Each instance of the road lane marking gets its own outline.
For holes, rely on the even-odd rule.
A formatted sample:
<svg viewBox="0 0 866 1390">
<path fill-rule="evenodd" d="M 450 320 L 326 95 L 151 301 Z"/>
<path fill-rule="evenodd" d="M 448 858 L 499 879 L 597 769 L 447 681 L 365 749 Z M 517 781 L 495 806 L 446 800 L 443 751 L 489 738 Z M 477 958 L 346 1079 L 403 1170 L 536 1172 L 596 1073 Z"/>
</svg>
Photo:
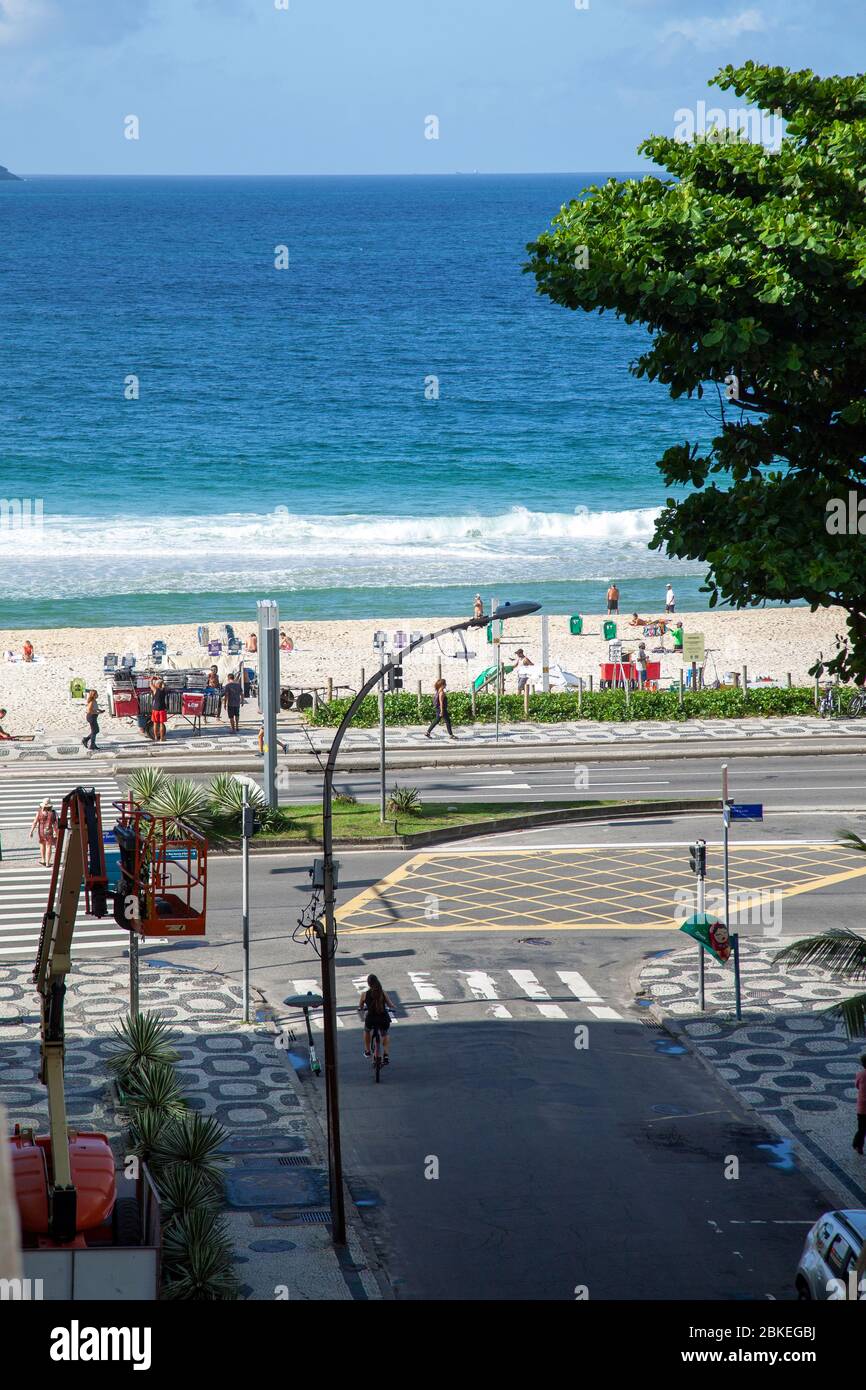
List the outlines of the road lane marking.
<svg viewBox="0 0 866 1390">
<path fill-rule="evenodd" d="M 575 996 L 579 1000 L 586 1005 L 591 1013 L 599 1019 L 618 1020 L 622 1017 L 617 1011 L 605 1005 L 603 1000 L 589 983 L 577 971 L 556 971 L 559 977 Z"/>
</svg>

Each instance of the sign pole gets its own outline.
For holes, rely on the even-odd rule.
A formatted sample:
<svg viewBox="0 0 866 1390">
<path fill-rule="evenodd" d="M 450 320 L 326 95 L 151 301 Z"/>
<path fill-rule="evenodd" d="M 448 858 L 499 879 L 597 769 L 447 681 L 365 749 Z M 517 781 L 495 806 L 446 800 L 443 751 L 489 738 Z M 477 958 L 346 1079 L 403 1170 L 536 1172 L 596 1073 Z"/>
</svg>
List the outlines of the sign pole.
<svg viewBox="0 0 866 1390">
<path fill-rule="evenodd" d="M 729 869 L 729 833 L 731 814 L 731 803 L 729 795 L 728 764 L 724 763 L 722 767 L 723 835 L 724 875 L 724 908 L 725 924 L 731 937 L 734 961 L 736 1018 L 742 1018 L 741 1003 L 741 990 L 739 934 L 731 932 L 730 913 Z"/>
<path fill-rule="evenodd" d="M 542 669 L 542 692 L 549 692 L 549 622 L 548 617 L 545 613 L 541 619 L 541 643 L 542 649 L 541 653 Z"/>
<path fill-rule="evenodd" d="M 699 954 L 699 1007 L 701 1012 L 705 1012 L 705 952 L 703 946 L 699 944 L 698 948 Z M 702 874 L 697 877 L 697 902 L 696 907 L 698 915 L 705 915 L 705 880 Z"/>
<path fill-rule="evenodd" d="M 277 602 L 271 600 L 262 600 L 257 603 L 258 614 L 259 682 L 259 706 L 262 712 L 264 732 L 264 790 L 269 808 L 276 809 L 278 803 L 276 779 L 277 731 L 277 712 L 279 707 L 280 689 L 279 619 Z"/>
<path fill-rule="evenodd" d="M 249 805 L 249 788 L 245 782 L 243 788 L 242 821 L 242 920 L 244 1023 L 250 1024 L 250 949 L 249 926 L 249 856 L 250 838 L 252 831 L 252 809 Z"/>
<path fill-rule="evenodd" d="M 139 1014 L 139 945 L 138 932 L 134 929 L 130 931 L 129 948 L 130 976 L 130 1014 L 133 1019 Z"/>
<path fill-rule="evenodd" d="M 384 678 L 380 678 L 378 694 L 379 698 L 379 746 L 380 760 L 380 821 L 384 823 L 386 815 L 386 778 L 385 755 L 385 703 Z M 380 670 L 384 672 L 386 661 L 384 642 L 380 648 Z"/>
</svg>

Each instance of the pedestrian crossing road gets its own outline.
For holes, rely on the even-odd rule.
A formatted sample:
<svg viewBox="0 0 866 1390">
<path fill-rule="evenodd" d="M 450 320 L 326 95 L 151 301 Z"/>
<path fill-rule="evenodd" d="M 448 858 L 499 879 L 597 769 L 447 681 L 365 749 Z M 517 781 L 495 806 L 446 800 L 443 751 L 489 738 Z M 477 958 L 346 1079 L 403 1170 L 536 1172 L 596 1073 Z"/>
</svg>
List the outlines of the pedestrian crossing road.
<svg viewBox="0 0 866 1390">
<path fill-rule="evenodd" d="M 624 1020 L 624 1015 L 608 1005 L 579 971 L 546 967 L 542 972 L 523 968 L 497 968 L 495 974 L 481 969 L 443 971 L 435 976 L 427 971 L 396 972 L 382 982 L 393 1005 L 394 1019 L 464 1022 L 471 1018 L 515 1019 L 540 1018 L 564 1020 L 572 1017 L 576 1005 L 582 1006 L 581 1012 L 599 1020 Z M 366 974 L 350 980 L 338 980 L 337 1028 L 361 1027 L 362 1020 L 357 1008 L 358 999 L 367 986 Z M 312 977 L 292 979 L 293 994 L 321 993 L 321 981 Z M 322 1010 L 309 1013 L 314 1029 L 322 1027 Z M 298 1010 L 288 1022 L 303 1022 Z"/>
</svg>

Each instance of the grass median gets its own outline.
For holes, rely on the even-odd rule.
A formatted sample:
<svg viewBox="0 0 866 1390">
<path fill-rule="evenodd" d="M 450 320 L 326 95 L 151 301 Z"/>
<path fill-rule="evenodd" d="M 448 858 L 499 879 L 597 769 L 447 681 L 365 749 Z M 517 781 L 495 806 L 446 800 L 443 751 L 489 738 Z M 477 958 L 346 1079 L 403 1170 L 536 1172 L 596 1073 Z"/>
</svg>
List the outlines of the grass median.
<svg viewBox="0 0 866 1390">
<path fill-rule="evenodd" d="M 500 821 L 506 829 L 508 821 L 536 812 L 619 805 L 616 801 L 575 800 L 506 803 L 473 802 L 452 806 L 437 804 L 422 805 L 415 814 L 390 814 L 385 821 L 380 821 L 379 804 L 358 803 L 351 805 L 335 804 L 333 810 L 333 835 L 335 841 L 355 840 L 372 842 L 397 836 L 408 837 L 415 833 L 444 830 L 478 822 Z M 322 816 L 321 805 L 304 805 L 280 806 L 281 825 L 256 834 L 254 843 L 259 845 L 278 844 L 317 844 L 322 840 Z"/>
</svg>

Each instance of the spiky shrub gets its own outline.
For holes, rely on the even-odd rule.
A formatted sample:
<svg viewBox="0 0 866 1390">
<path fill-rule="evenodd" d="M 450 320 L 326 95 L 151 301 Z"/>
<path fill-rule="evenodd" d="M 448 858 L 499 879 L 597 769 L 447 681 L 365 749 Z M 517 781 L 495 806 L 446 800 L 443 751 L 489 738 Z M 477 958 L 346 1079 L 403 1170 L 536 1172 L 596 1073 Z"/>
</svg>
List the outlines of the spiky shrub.
<svg viewBox="0 0 866 1390">
<path fill-rule="evenodd" d="M 336 806 L 352 806 L 357 805 L 357 798 L 349 792 L 338 790 L 334 790 L 332 796 L 332 803 Z"/>
<path fill-rule="evenodd" d="M 133 771 L 129 778 L 129 788 L 135 802 L 140 806 L 146 809 L 150 809 L 151 802 L 162 792 L 168 779 L 168 775 L 163 769 L 152 767 L 145 767 Z"/>
<path fill-rule="evenodd" d="M 186 1104 L 180 1092 L 177 1076 L 174 1067 L 165 1063 L 152 1063 L 127 1075 L 125 1089 L 127 1106 L 134 1108 L 142 1108 L 159 1112 L 168 1117 L 185 1112 Z"/>
<path fill-rule="evenodd" d="M 172 1031 L 168 1022 L 156 1013 L 149 1012 L 125 1016 L 113 1030 L 113 1039 L 109 1046 L 107 1065 L 124 1087 L 131 1076 L 155 1065 L 169 1066 L 178 1060 L 179 1055 L 172 1046 L 179 1036 Z"/>
<path fill-rule="evenodd" d="M 186 1217 L 189 1213 L 200 1210 L 216 1213 L 221 1205 L 221 1193 L 213 1181 L 194 1168 L 182 1165 L 175 1165 L 161 1173 L 158 1182 L 162 1216 L 164 1227 L 171 1222 Z"/>
<path fill-rule="evenodd" d="M 162 1254 L 164 1283 L 161 1296 L 170 1300 L 222 1301 L 237 1299 L 239 1292 L 238 1281 L 232 1270 L 232 1249 L 224 1227 L 213 1212 L 202 1208 L 177 1217 L 164 1229 Z"/>
<path fill-rule="evenodd" d="M 148 808 L 153 815 L 166 818 L 168 838 L 181 838 L 186 834 L 185 827 L 190 827 L 202 834 L 206 835 L 212 827 L 214 818 L 206 790 L 190 779 L 167 777 L 165 782 L 151 800 Z"/>
<path fill-rule="evenodd" d="M 245 788 L 247 796 L 247 804 L 253 808 L 259 826 L 266 829 L 273 828 L 274 814 L 269 808 L 263 792 L 257 785 L 242 782 L 232 774 L 222 773 L 214 777 L 209 784 L 208 791 L 214 826 L 222 834 L 227 836 L 240 834 Z"/>
<path fill-rule="evenodd" d="M 169 1118 L 153 1150 L 153 1160 L 158 1169 L 165 1172 L 177 1165 L 188 1165 L 217 1187 L 222 1181 L 221 1165 L 225 1160 L 216 1154 L 226 1137 L 226 1130 L 212 1117 L 207 1117 L 197 1112 L 187 1111 Z"/>
<path fill-rule="evenodd" d="M 156 1154 L 169 1120 L 168 1114 L 164 1111 L 141 1107 L 133 1110 L 130 1116 L 129 1127 L 132 1153 L 143 1159 L 150 1165 L 156 1166 Z"/>
<path fill-rule="evenodd" d="M 402 815 L 417 816 L 421 810 L 421 799 L 417 788 L 394 786 L 391 791 L 388 802 L 388 811 L 393 815 Z"/>
</svg>

